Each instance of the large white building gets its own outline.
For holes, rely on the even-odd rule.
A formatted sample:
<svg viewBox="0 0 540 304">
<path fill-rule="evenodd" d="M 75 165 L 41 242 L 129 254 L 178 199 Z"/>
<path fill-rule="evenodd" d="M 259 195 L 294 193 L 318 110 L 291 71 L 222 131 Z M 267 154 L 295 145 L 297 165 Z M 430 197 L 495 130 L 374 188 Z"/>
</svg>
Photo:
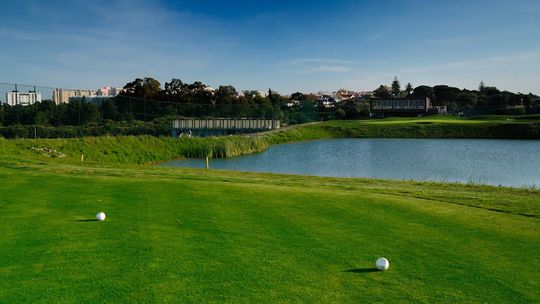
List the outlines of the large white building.
<svg viewBox="0 0 540 304">
<path fill-rule="evenodd" d="M 124 90 L 121 88 L 109 87 L 105 86 L 95 91 L 93 90 L 73 90 L 59 89 L 55 89 L 53 93 L 53 101 L 57 104 L 68 103 L 72 100 L 78 101 L 84 99 L 89 102 L 96 101 L 102 101 L 106 98 L 113 97 L 120 94 Z"/>
<path fill-rule="evenodd" d="M 12 106 L 16 105 L 20 105 L 24 106 L 31 105 L 37 102 L 41 102 L 41 93 L 31 92 L 26 93 L 22 92 L 18 92 L 14 91 L 15 92 L 10 92 L 6 93 L 6 103 Z"/>
<path fill-rule="evenodd" d="M 53 93 L 53 101 L 57 104 L 68 103 L 70 98 L 73 97 L 87 97 L 96 96 L 96 91 L 88 90 L 71 90 L 59 89 L 55 89 Z"/>
<path fill-rule="evenodd" d="M 96 95 L 99 96 L 106 96 L 111 97 L 119 95 L 123 90 L 122 88 L 105 86 L 97 90 Z"/>
</svg>

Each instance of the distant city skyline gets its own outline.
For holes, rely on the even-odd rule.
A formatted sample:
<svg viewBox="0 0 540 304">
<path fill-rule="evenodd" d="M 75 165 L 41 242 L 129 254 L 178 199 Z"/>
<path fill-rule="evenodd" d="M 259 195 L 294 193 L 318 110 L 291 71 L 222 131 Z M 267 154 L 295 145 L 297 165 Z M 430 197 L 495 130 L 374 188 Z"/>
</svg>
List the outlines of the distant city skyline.
<svg viewBox="0 0 540 304">
<path fill-rule="evenodd" d="M 435 3 L 426 0 L 398 1 L 293 1 L 278 0 L 269 2 L 249 1 L 134 1 L 122 0 L 100 1 L 51 1 L 24 0 L 0 4 L 3 15 L 0 21 L 0 81 L 76 89 L 100 88 L 105 84 L 114 87 L 121 87 L 136 78 L 153 77 L 163 84 L 174 77 L 186 82 L 200 81 L 211 86 L 232 85 L 239 90 L 258 90 L 270 88 L 283 94 L 297 92 L 335 91 L 342 88 L 358 91 L 375 90 L 380 84 L 389 85 L 397 75 L 403 87 L 409 82 L 414 86 L 444 84 L 460 88 L 477 89 L 479 82 L 507 91 L 540 94 L 540 38 L 540 24 L 536 21 L 540 11 L 540 2 L 531 0 L 505 1 L 453 1 L 449 3 Z"/>
</svg>

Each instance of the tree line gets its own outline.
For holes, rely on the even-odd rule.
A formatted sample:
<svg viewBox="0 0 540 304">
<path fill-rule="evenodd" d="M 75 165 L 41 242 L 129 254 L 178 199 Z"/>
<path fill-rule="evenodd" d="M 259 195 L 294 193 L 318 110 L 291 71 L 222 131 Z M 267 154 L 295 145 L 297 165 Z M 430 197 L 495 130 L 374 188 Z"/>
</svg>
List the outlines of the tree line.
<svg viewBox="0 0 540 304">
<path fill-rule="evenodd" d="M 515 93 L 507 91 L 501 91 L 494 86 L 486 86 L 482 80 L 479 85 L 477 90 L 460 89 L 446 85 L 440 85 L 432 86 L 423 85 L 413 88 L 409 82 L 403 91 L 399 81 L 396 76 L 390 86 L 380 85 L 374 92 L 374 96 L 381 99 L 400 98 L 422 98 L 426 97 L 430 98 L 433 105 L 440 106 L 447 106 L 449 111 L 458 111 L 466 109 L 477 109 L 492 110 L 496 113 L 506 111 L 510 108 L 519 109 L 523 112 L 534 107 L 540 107 L 539 97 L 531 93 L 526 94 L 522 93 Z"/>
<path fill-rule="evenodd" d="M 429 86 L 424 85 L 413 87 L 409 82 L 403 90 L 397 76 L 390 86 L 381 85 L 370 95 L 355 98 L 337 103 L 332 107 L 323 107 L 318 100 L 319 96 L 314 94 L 293 93 L 289 96 L 283 96 L 271 90 L 262 94 L 258 91 L 248 91 L 238 92 L 232 85 L 221 85 L 215 90 L 201 82 L 185 83 L 181 80 L 174 78 L 162 86 L 160 82 L 150 77 L 134 79 L 123 87 L 124 91 L 118 96 L 106 100 L 98 104 L 82 98 L 68 103 L 56 104 L 49 99 L 29 106 L 11 106 L 4 103 L 0 109 L 0 126 L 25 125 L 36 125 L 53 127 L 140 121 L 145 122 L 152 122 L 159 118 L 188 117 L 273 118 L 292 124 L 316 120 L 337 118 L 346 119 L 370 117 L 370 98 L 430 98 L 433 105 L 447 106 L 449 111 L 459 111 L 465 109 L 489 109 L 503 112 L 511 108 L 523 110 L 540 107 L 538 96 L 531 94 L 514 93 L 500 90 L 492 86 L 487 86 L 482 82 L 477 90 L 461 89 L 445 85 Z"/>
</svg>

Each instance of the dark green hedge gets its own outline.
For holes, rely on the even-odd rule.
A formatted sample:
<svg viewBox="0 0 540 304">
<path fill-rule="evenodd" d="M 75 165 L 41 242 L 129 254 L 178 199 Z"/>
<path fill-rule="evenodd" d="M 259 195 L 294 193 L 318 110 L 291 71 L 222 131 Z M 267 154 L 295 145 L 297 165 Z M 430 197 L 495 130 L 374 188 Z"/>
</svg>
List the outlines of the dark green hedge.
<svg viewBox="0 0 540 304">
<path fill-rule="evenodd" d="M 0 136 L 7 138 L 71 138 L 87 136 L 101 136 L 110 135 L 114 136 L 129 135 L 151 135 L 158 136 L 171 134 L 170 125 L 166 124 L 145 123 L 140 121 L 134 121 L 133 123 L 125 122 L 121 123 L 115 122 L 109 122 L 102 124 L 91 124 L 79 127 L 75 126 L 50 127 L 35 125 L 24 125 L 0 127 Z"/>
</svg>

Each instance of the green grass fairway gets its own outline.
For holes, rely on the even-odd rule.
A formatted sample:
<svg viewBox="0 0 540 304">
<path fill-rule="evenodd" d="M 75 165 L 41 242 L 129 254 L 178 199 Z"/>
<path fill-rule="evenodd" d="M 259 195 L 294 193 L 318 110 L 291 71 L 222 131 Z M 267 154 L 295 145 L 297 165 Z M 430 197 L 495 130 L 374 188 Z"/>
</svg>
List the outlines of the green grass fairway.
<svg viewBox="0 0 540 304">
<path fill-rule="evenodd" d="M 430 303 L 538 303 L 540 286 L 540 191 L 466 185 L 310 177 L 113 165 L 104 166 L 88 165 L 82 166 L 31 160 L 19 161 L 0 158 L 0 303 L 65 302 L 220 303 L 300 302 L 309 303 L 425 302 Z M 385 272 L 373 271 L 375 260 L 382 255 L 390 260 L 390 269 Z M 108 214 L 105 222 L 91 221 L 99 210 Z"/>
<path fill-rule="evenodd" d="M 421 117 L 391 117 L 383 119 L 359 120 L 337 120 L 326 122 L 330 125 L 341 126 L 355 126 L 368 124 L 387 125 L 392 125 L 399 124 L 403 125 L 426 124 L 461 124 L 465 125 L 470 124 L 500 124 L 531 123 L 540 122 L 540 115 L 536 114 L 531 115 L 487 115 L 467 117 L 459 117 L 448 115 L 437 115 Z"/>
<path fill-rule="evenodd" d="M 523 139 L 540 139 L 540 115 L 532 115 L 512 116 L 508 115 L 467 117 L 458 117 L 447 115 L 416 117 L 411 118 L 393 117 L 382 119 L 350 120 L 336 120 L 315 124 L 300 125 L 294 128 L 270 132 L 268 138 L 270 144 L 327 138 L 460 138 Z"/>
</svg>

